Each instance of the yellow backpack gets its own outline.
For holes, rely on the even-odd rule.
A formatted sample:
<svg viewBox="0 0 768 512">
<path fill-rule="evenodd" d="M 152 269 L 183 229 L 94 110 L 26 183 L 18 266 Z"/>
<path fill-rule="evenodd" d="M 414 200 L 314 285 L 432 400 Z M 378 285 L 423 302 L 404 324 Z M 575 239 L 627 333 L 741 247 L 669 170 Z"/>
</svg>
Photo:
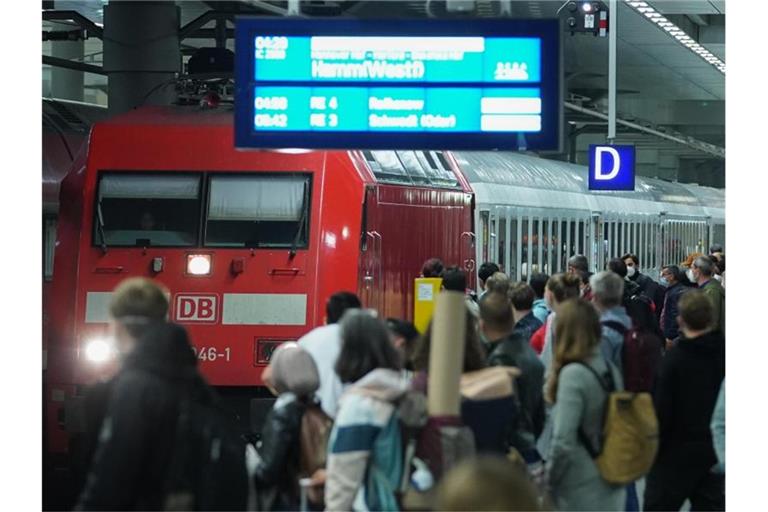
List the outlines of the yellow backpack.
<svg viewBox="0 0 768 512">
<path fill-rule="evenodd" d="M 623 485 L 636 481 L 650 471 L 657 452 L 659 435 L 658 422 L 650 394 L 646 392 L 635 393 L 616 389 L 609 370 L 606 379 L 602 378 L 591 366 L 585 363 L 580 363 L 591 371 L 607 394 L 607 401 L 602 436 L 602 445 L 600 450 L 596 450 L 580 427 L 578 434 L 579 439 L 593 458 L 603 479 L 612 484 Z"/>
</svg>

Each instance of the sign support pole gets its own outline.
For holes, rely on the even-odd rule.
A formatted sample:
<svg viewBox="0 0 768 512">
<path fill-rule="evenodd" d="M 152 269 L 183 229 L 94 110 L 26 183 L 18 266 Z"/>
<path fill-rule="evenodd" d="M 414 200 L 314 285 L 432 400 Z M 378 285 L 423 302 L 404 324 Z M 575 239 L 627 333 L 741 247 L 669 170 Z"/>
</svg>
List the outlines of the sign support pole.
<svg viewBox="0 0 768 512">
<path fill-rule="evenodd" d="M 608 72 L 608 129 L 607 142 L 612 145 L 616 136 L 616 78 L 617 30 L 618 4 L 617 0 L 609 0 L 609 49 Z"/>
</svg>

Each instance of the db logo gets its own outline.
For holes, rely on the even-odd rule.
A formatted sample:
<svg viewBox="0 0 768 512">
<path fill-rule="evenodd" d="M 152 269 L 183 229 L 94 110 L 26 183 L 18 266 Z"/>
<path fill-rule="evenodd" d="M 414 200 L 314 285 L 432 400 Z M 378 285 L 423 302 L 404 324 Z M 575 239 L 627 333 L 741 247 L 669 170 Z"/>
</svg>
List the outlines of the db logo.
<svg viewBox="0 0 768 512">
<path fill-rule="evenodd" d="M 217 323 L 218 300 L 218 296 L 213 294 L 177 294 L 175 298 L 175 319 L 177 322 L 184 323 L 198 322 L 203 323 Z"/>
</svg>

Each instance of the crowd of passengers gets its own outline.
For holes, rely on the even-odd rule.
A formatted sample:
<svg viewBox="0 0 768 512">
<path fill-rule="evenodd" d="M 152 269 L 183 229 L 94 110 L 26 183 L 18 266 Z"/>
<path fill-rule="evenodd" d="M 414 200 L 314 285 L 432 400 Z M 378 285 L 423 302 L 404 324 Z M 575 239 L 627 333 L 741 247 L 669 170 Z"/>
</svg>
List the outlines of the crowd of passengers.
<svg viewBox="0 0 768 512">
<path fill-rule="evenodd" d="M 460 420 L 457 425 L 470 433 L 472 449 L 461 458 L 436 464 L 429 456 L 434 450 L 416 428 L 404 424 L 405 404 L 428 392 L 433 324 L 422 335 L 407 320 L 379 317 L 376 311 L 364 309 L 354 293 L 339 291 L 327 300 L 325 324 L 276 349 L 262 379 L 277 397 L 261 428 L 259 440 L 246 448 L 247 498 L 242 510 L 679 510 L 687 500 L 692 510 L 724 510 L 725 434 L 725 331 L 724 254 L 716 245 L 708 255 L 693 254 L 682 264 L 665 266 L 657 277 L 644 275 L 634 254 L 611 260 L 605 270 L 591 275 L 584 255 L 570 257 L 567 272 L 550 276 L 534 272 L 526 282 L 512 282 L 495 263 L 486 262 L 478 269 L 479 297 L 467 288 L 467 274 L 434 258 L 423 265 L 421 277 L 441 277 L 444 290 L 465 294 Z M 169 497 L 169 473 L 177 463 L 180 404 L 190 399 L 210 405 L 220 400 L 201 375 L 185 328 L 169 322 L 167 291 L 151 279 L 131 278 L 117 286 L 108 312 L 121 367 L 115 377 L 91 393 L 87 432 L 91 433 L 88 474 L 76 508 L 80 510 L 174 510 L 200 508 L 193 499 L 175 507 Z M 594 459 L 601 446 L 609 392 L 625 389 L 651 392 L 658 428 L 658 450 L 647 475 L 625 486 L 606 482 Z M 628 333 L 653 354 L 641 366 L 624 346 Z M 322 459 L 307 474 L 307 458 Z M 649 371 L 650 379 L 636 373 L 638 366 Z"/>
</svg>

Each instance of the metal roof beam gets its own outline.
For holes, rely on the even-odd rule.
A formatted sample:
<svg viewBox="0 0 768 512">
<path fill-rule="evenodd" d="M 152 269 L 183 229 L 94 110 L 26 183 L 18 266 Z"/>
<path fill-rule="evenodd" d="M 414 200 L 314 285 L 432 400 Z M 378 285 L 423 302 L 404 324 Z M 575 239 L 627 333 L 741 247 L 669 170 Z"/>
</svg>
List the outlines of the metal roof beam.
<svg viewBox="0 0 768 512">
<path fill-rule="evenodd" d="M 711 144 L 707 143 L 682 135 L 671 134 L 638 124 L 621 119 L 617 119 L 616 123 L 631 128 L 639 132 L 649 134 L 662 139 L 671 141 L 720 158 L 725 158 L 725 149 Z M 569 102 L 564 102 L 567 109 L 601 119 L 607 120 L 608 116 L 604 113 L 586 108 Z"/>
<path fill-rule="evenodd" d="M 74 70 L 102 75 L 107 75 L 103 68 L 98 66 L 93 65 L 61 58 L 43 55 L 43 64 L 70 69 Z"/>
<path fill-rule="evenodd" d="M 78 12 L 73 10 L 65 10 L 61 11 L 51 10 L 43 10 L 43 20 L 50 21 L 72 21 L 81 27 L 86 30 L 86 38 L 92 36 L 103 40 L 103 29 L 87 18 Z"/>
</svg>

